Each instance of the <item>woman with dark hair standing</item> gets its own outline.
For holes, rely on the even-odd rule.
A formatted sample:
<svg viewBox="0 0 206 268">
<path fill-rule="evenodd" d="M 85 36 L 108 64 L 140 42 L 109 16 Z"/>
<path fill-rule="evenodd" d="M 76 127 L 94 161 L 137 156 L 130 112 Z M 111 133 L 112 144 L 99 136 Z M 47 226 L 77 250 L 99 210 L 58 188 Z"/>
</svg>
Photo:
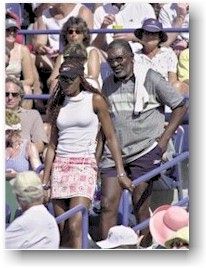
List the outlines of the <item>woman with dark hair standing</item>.
<svg viewBox="0 0 206 268">
<path fill-rule="evenodd" d="M 86 49 L 88 56 L 87 60 L 84 65 L 85 71 L 85 77 L 95 80 L 97 82 L 98 88 L 101 88 L 102 83 L 101 79 L 100 70 L 100 53 L 96 47 L 90 46 L 90 38 L 89 29 L 86 23 L 82 18 L 78 17 L 70 17 L 63 27 L 60 36 L 60 42 L 62 50 L 58 56 L 51 75 L 48 80 L 48 84 L 50 88 L 50 91 L 53 91 L 57 81 L 56 78 L 59 73 L 59 69 L 61 64 L 63 63 L 65 51 L 66 51 L 68 46 L 72 44 L 82 44 Z"/>
<path fill-rule="evenodd" d="M 107 141 L 108 146 L 115 161 L 117 173 L 117 178 L 121 186 L 132 191 L 133 187 L 124 170 L 121 153 L 109 113 L 107 103 L 103 96 L 86 81 L 84 77 L 84 69 L 83 65 L 80 61 L 68 59 L 61 65 L 57 84 L 48 106 L 48 117 L 52 126 L 50 142 L 48 148 L 45 161 L 45 167 L 43 179 L 44 188 L 48 189 L 51 182 L 51 197 L 56 216 L 60 215 L 69 209 L 81 204 L 89 209 L 94 194 L 97 176 L 97 165 L 95 157 L 96 143 L 96 138 L 100 123 Z M 70 219 L 60 224 L 61 240 L 61 245 L 65 247 L 74 248 L 81 248 L 81 224 L 82 220 L 81 213 L 77 213 Z"/>
</svg>

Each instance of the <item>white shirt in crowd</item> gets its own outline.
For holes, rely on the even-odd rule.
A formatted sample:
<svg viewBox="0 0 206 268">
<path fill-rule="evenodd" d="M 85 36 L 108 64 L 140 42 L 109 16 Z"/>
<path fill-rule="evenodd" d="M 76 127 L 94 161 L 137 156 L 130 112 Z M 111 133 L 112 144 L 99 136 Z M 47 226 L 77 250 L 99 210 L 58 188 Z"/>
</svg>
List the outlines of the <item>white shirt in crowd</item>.
<svg viewBox="0 0 206 268">
<path fill-rule="evenodd" d="M 169 3 L 169 4 L 162 5 L 164 6 L 160 9 L 159 17 L 158 19 L 162 24 L 164 29 L 165 28 L 171 28 L 173 27 L 172 24 L 174 20 L 177 16 L 177 3 Z M 178 35 L 178 39 L 182 40 L 183 39 L 187 41 L 189 41 L 189 33 L 187 32 L 182 32 Z M 185 17 L 183 24 L 182 23 L 182 28 L 189 28 L 189 12 Z"/>
<path fill-rule="evenodd" d="M 44 205 L 35 205 L 25 211 L 22 215 L 17 218 L 7 227 L 5 237 L 5 248 L 8 249 L 59 249 L 60 237 L 58 226 L 55 219 L 49 212 Z"/>
<path fill-rule="evenodd" d="M 121 7 L 119 11 L 115 16 L 115 22 L 114 24 L 123 26 L 123 28 L 141 28 L 144 20 L 150 18 L 156 18 L 154 11 L 154 10 L 150 4 L 146 3 L 138 3 L 132 2 L 134 3 L 126 3 Z M 108 3 L 101 6 L 100 6 L 95 10 L 94 15 L 94 29 L 98 29 L 100 28 L 105 16 L 109 14 L 113 14 L 112 11 L 112 5 Z M 133 51 L 138 51 L 142 47 L 138 42 L 132 43 L 134 42 L 130 42 L 131 48 L 132 46 Z M 113 41 L 113 34 L 106 34 L 107 45 Z M 108 30 L 113 28 L 113 24 L 108 26 Z M 93 34 L 92 37 L 93 41 L 96 37 L 96 34 Z"/>
</svg>

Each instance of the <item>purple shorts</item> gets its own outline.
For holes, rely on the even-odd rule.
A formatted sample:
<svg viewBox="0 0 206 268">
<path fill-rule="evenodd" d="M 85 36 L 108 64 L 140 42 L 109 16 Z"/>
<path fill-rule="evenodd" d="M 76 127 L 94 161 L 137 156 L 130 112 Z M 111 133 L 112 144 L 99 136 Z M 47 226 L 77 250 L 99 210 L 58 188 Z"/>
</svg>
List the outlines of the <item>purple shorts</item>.
<svg viewBox="0 0 206 268">
<path fill-rule="evenodd" d="M 139 177 L 143 175 L 157 167 L 160 166 L 162 157 L 162 149 L 157 145 L 156 147 L 146 154 L 135 160 L 131 162 L 124 165 L 125 170 L 127 174 L 127 176 L 131 178 L 131 180 L 134 180 Z M 116 168 L 114 167 L 110 167 L 108 168 L 102 168 L 101 171 L 101 177 L 103 178 L 112 177 L 116 177 L 117 173 L 116 172 Z M 156 177 L 153 179 L 157 179 L 157 175 Z"/>
</svg>

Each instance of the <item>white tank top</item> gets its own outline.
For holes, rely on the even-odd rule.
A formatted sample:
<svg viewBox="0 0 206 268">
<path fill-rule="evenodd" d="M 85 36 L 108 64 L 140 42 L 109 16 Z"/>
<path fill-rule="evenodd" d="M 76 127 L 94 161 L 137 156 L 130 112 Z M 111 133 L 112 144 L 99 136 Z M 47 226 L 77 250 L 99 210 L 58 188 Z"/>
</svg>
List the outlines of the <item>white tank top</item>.
<svg viewBox="0 0 206 268">
<path fill-rule="evenodd" d="M 75 97 L 66 97 L 63 106 L 60 110 L 59 114 L 57 118 L 57 125 L 59 132 L 57 149 L 56 151 L 57 155 L 64 157 L 71 155 L 90 155 L 95 153 L 96 147 L 96 138 L 98 130 L 98 123 L 99 121 L 97 116 L 93 110 L 93 93 L 83 91 Z"/>
<path fill-rule="evenodd" d="M 67 16 L 63 18 L 58 20 L 52 17 L 50 13 L 51 7 L 50 8 L 45 10 L 42 15 L 42 19 L 46 26 L 48 30 L 61 30 L 64 24 L 69 18 L 73 16 L 75 17 L 79 15 L 80 7 L 81 9 L 82 5 L 81 3 L 77 3 L 74 8 Z M 48 34 L 49 44 L 53 49 L 58 50 L 59 50 L 59 35 L 55 34 Z"/>
</svg>

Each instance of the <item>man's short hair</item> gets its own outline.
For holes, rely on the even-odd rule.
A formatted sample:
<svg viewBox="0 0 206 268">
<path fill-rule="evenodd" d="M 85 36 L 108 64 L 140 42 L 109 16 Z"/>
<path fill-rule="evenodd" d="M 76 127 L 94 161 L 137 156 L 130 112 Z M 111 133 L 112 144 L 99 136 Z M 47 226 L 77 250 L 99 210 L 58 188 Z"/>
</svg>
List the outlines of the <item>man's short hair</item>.
<svg viewBox="0 0 206 268">
<path fill-rule="evenodd" d="M 120 39 L 117 39 L 113 41 L 108 45 L 108 47 L 107 51 L 111 49 L 118 48 L 123 48 L 126 52 L 132 56 L 134 56 L 132 49 L 128 41 Z"/>
<path fill-rule="evenodd" d="M 9 82 L 13 83 L 18 86 L 19 93 L 21 98 L 23 98 L 25 93 L 24 90 L 23 83 L 17 79 L 11 76 L 7 76 L 6 79 L 5 83 L 9 83 Z"/>
</svg>

